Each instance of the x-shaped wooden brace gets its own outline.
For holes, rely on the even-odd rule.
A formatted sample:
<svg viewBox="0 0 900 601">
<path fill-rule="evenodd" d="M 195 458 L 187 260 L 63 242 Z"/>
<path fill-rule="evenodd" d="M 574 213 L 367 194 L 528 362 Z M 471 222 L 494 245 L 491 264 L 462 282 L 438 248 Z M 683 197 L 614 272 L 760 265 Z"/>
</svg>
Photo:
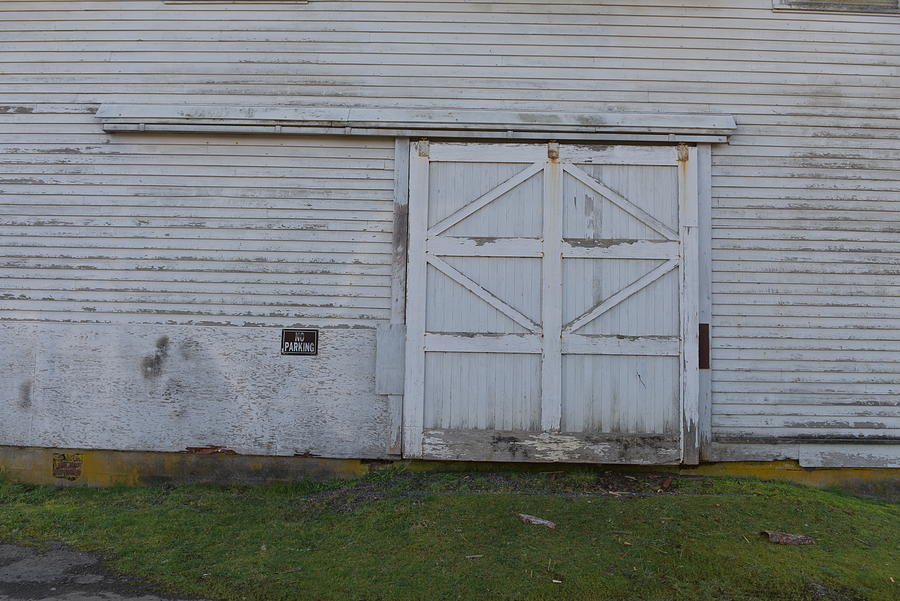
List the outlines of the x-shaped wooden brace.
<svg viewBox="0 0 900 601">
<path fill-rule="evenodd" d="M 564 164 L 563 170 L 651 229 L 657 232 L 669 241 L 678 241 L 678 233 L 621 195 L 573 164 Z M 473 280 L 435 255 L 429 254 L 426 258 L 428 263 L 516 323 L 532 333 L 539 333 L 542 326 L 485 289 Z M 544 169 L 544 163 L 537 162 L 470 202 L 429 228 L 427 235 L 432 238 L 444 232 L 513 189 Z M 563 333 L 572 333 L 586 325 L 677 267 L 679 260 L 673 257 L 617 292 L 598 303 L 563 327 Z"/>
<path fill-rule="evenodd" d="M 669 241 L 678 241 L 678 236 L 676 232 L 660 221 L 624 197 L 573 164 L 565 164 L 562 169 L 578 180 L 651 229 L 657 232 Z M 617 292 L 598 303 L 575 319 L 564 325 L 563 333 L 572 333 L 599 317 L 639 291 L 645 288 L 678 266 L 679 260 L 673 257 Z"/>
</svg>

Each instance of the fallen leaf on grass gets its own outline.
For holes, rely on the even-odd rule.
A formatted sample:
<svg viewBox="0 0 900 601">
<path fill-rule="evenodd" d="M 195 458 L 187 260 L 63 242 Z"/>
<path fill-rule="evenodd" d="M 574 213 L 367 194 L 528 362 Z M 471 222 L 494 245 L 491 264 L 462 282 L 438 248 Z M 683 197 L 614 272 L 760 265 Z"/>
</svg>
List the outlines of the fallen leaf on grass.
<svg viewBox="0 0 900 601">
<path fill-rule="evenodd" d="M 280 575 L 283 574 L 293 573 L 295 572 L 302 571 L 303 567 L 296 567 L 288 569 L 276 573 Z"/>
<path fill-rule="evenodd" d="M 633 546 L 632 543 L 631 543 L 627 541 L 623 541 L 620 543 L 624 546 Z"/>
<path fill-rule="evenodd" d="M 786 545 L 802 545 L 815 544 L 815 540 L 808 536 L 801 534 L 795 534 L 780 532 L 763 530 L 760 534 L 766 534 L 770 542 Z"/>
<path fill-rule="evenodd" d="M 539 517 L 521 513 L 516 514 L 524 523 L 534 525 L 542 525 L 552 529 L 556 527 L 556 523 Z"/>
</svg>

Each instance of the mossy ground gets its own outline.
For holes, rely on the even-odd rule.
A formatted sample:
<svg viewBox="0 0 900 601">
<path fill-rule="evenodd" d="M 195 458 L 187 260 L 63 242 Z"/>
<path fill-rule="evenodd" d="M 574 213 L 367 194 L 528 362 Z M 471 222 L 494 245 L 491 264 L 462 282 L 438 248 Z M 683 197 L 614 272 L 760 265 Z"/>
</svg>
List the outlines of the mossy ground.
<svg viewBox="0 0 900 601">
<path fill-rule="evenodd" d="M 781 483 L 718 478 L 691 478 L 642 473 L 411 473 L 386 469 L 357 481 L 303 482 L 247 487 L 190 486 L 98 489 L 37 487 L 0 481 L 0 541 L 36 543 L 52 539 L 105 554 L 114 569 L 142 577 L 168 592 L 231 600 L 416 600 L 421 599 L 602 600 L 849 600 L 894 601 L 900 597 L 900 505 Z M 817 545 L 777 546 L 758 533 L 765 529 L 812 535 Z M 558 523 L 556 529 L 523 524 L 515 513 L 532 514 Z"/>
</svg>

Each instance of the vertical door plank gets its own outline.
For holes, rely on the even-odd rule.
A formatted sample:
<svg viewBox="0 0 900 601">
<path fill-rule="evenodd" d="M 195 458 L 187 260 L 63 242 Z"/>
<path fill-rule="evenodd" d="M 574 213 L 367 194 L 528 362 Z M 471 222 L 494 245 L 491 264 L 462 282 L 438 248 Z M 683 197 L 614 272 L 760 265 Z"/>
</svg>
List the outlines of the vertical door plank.
<svg viewBox="0 0 900 601">
<path fill-rule="evenodd" d="M 562 324 L 562 168 L 559 162 L 559 146 L 551 143 L 548 147 L 549 158 L 544 169 L 544 203 L 543 234 L 544 254 L 542 266 L 542 324 L 543 330 L 541 427 L 543 431 L 560 431 L 562 404 L 562 363 L 561 346 Z"/>
</svg>

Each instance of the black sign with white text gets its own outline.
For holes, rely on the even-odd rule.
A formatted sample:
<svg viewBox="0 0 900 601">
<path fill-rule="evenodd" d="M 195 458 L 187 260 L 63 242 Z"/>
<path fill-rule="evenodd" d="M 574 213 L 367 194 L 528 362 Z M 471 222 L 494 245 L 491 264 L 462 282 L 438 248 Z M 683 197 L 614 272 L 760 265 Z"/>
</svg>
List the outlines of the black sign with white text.
<svg viewBox="0 0 900 601">
<path fill-rule="evenodd" d="M 318 330 L 294 329 L 286 329 L 282 330 L 281 351 L 281 355 L 317 355 L 318 347 Z"/>
</svg>

